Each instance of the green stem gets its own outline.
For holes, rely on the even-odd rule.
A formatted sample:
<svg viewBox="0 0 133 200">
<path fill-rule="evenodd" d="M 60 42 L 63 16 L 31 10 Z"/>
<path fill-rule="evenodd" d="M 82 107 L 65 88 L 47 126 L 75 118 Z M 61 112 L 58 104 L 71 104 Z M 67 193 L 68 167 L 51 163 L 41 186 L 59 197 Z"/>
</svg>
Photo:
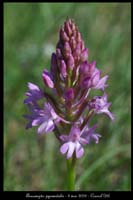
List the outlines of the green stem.
<svg viewBox="0 0 133 200">
<path fill-rule="evenodd" d="M 70 191 L 75 191 L 75 162 L 76 160 L 74 155 L 71 159 L 67 160 L 67 190 Z"/>
</svg>

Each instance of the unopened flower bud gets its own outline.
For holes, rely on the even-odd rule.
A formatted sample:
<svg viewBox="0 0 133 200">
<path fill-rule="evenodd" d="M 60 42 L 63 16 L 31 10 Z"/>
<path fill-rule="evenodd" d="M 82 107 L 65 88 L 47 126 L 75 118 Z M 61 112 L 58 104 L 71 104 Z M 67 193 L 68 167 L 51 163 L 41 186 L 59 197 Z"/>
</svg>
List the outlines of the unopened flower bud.
<svg viewBox="0 0 133 200">
<path fill-rule="evenodd" d="M 98 70 L 92 78 L 92 86 L 94 87 L 98 84 L 100 77 L 100 71 Z"/>
<path fill-rule="evenodd" d="M 81 49 L 82 51 L 85 47 L 84 42 L 85 41 L 81 40 Z"/>
<path fill-rule="evenodd" d="M 54 53 L 52 53 L 51 60 L 51 70 L 50 70 L 53 77 L 55 76 L 57 69 L 57 63 L 56 54 Z"/>
<path fill-rule="evenodd" d="M 63 43 L 60 41 L 59 41 L 56 46 L 57 49 L 62 49 L 63 47 Z"/>
<path fill-rule="evenodd" d="M 74 51 L 74 55 L 73 53 L 74 56 L 79 56 L 81 52 L 81 45 L 82 44 L 78 43 Z"/>
<path fill-rule="evenodd" d="M 80 32 L 77 32 L 77 42 L 81 42 L 82 41 Z"/>
<path fill-rule="evenodd" d="M 60 36 L 61 40 L 68 41 L 69 41 L 69 38 L 63 28 L 62 30 L 61 28 L 60 32 Z"/>
<path fill-rule="evenodd" d="M 92 85 L 91 81 L 91 77 L 87 76 L 89 77 L 85 77 L 82 81 L 81 79 L 81 85 L 80 83 L 81 87 L 81 88 L 85 88 L 83 89 L 91 87 L 91 83 Z"/>
<path fill-rule="evenodd" d="M 73 88 L 69 88 L 69 90 L 68 88 L 64 95 L 64 98 L 68 101 L 72 101 L 70 100 L 74 99 L 74 92 Z"/>
<path fill-rule="evenodd" d="M 82 63 L 80 67 L 80 73 L 83 74 L 88 74 L 89 70 L 89 63 L 86 61 Z"/>
<path fill-rule="evenodd" d="M 61 51 L 58 47 L 56 50 L 57 59 L 62 59 L 62 56 Z"/>
<path fill-rule="evenodd" d="M 82 52 L 80 56 L 81 61 L 83 62 L 87 60 L 88 58 L 88 49 L 86 47 Z"/>
<path fill-rule="evenodd" d="M 67 63 L 68 69 L 69 67 L 72 71 L 74 67 L 74 59 L 72 55 L 70 54 L 68 58 Z"/>
<path fill-rule="evenodd" d="M 70 44 L 73 50 L 74 49 L 76 48 L 76 41 L 74 37 L 72 37 L 70 43 Z"/>
<path fill-rule="evenodd" d="M 44 82 L 47 87 L 52 88 L 54 87 L 54 84 L 51 78 L 51 74 L 45 69 L 42 74 L 42 77 Z"/>
<path fill-rule="evenodd" d="M 71 36 L 72 32 L 69 21 L 66 21 L 64 25 L 66 26 L 64 28 L 67 33 L 68 33 L 69 37 Z"/>
<path fill-rule="evenodd" d="M 64 61 L 65 60 L 61 60 L 61 64 L 60 68 L 61 66 L 60 72 L 61 70 L 61 74 L 65 79 L 67 75 L 66 69 L 66 65 Z"/>
<path fill-rule="evenodd" d="M 72 23 L 71 26 L 73 33 L 76 29 L 76 27 L 74 23 Z"/>
<path fill-rule="evenodd" d="M 95 70 L 96 66 L 96 61 L 91 62 L 93 63 L 89 63 L 89 71 L 91 75 Z"/>
<path fill-rule="evenodd" d="M 65 42 L 64 49 L 67 53 L 71 53 L 71 48 L 68 42 Z"/>
</svg>

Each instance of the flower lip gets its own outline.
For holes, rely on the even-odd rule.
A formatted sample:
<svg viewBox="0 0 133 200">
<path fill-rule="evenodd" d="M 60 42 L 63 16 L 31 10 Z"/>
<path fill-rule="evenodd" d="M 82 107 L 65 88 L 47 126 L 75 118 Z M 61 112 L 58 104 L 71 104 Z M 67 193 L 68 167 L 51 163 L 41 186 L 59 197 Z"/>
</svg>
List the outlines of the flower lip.
<svg viewBox="0 0 133 200">
<path fill-rule="evenodd" d="M 83 156 L 84 150 L 82 146 L 83 145 L 89 144 L 91 140 L 94 140 L 96 144 L 99 142 L 99 137 L 100 139 L 101 135 L 94 133 L 96 128 L 96 125 L 95 125 L 91 128 L 87 127 L 87 126 L 81 131 L 79 127 L 77 125 L 73 125 L 70 131 L 69 135 L 62 135 L 61 134 L 60 139 L 62 142 L 63 143 L 60 149 L 60 151 L 62 154 L 66 154 L 67 152 L 67 159 L 68 159 L 72 156 L 75 151 L 76 153 L 76 157 L 79 158 L 82 156 Z"/>
</svg>

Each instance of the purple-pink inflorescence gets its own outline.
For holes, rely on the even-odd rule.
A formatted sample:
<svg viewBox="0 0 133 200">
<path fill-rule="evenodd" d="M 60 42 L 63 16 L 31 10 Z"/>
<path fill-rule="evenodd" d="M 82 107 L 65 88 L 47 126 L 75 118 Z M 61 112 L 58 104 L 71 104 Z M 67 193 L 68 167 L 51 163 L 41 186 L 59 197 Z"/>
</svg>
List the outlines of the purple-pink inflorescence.
<svg viewBox="0 0 133 200">
<path fill-rule="evenodd" d="M 108 78 L 108 74 L 101 78 L 101 72 L 96 66 L 96 61 L 90 62 L 88 60 L 89 53 L 88 49 L 84 46 L 84 42 L 78 29 L 73 20 L 67 19 L 63 25 L 60 30 L 59 40 L 56 47 L 56 52 L 52 54 L 51 59 L 51 65 L 50 72 L 45 69 L 43 70 L 42 77 L 44 84 L 47 88 L 47 92 L 42 90 L 34 84 L 28 83 L 29 90 L 26 94 L 27 98 L 23 101 L 28 107 L 31 113 L 25 116 L 29 121 L 26 128 L 30 128 L 34 126 L 38 126 L 38 134 L 48 133 L 53 131 L 55 135 L 61 144 L 60 151 L 62 154 L 66 154 L 66 158 L 69 159 L 74 155 L 78 158 L 82 157 L 84 153 L 84 149 L 83 146 L 89 144 L 93 139 L 97 144 L 101 135 L 95 133 L 96 125 L 90 128 L 88 124 L 93 116 L 103 113 L 107 115 L 113 122 L 114 118 L 113 114 L 109 110 L 109 106 L 112 104 L 107 102 L 107 94 L 104 92 L 103 96 L 95 96 L 91 99 L 89 95 L 91 90 L 99 90 L 104 91 L 107 86 L 106 82 Z M 43 106 L 39 105 L 39 101 L 43 99 L 44 101 Z"/>
</svg>

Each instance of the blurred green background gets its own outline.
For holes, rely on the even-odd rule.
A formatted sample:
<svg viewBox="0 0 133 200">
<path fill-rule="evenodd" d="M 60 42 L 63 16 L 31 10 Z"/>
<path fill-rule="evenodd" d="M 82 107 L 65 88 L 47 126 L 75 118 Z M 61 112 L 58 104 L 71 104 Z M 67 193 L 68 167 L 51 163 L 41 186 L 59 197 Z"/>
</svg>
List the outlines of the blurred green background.
<svg viewBox="0 0 133 200">
<path fill-rule="evenodd" d="M 131 87 L 130 83 L 131 75 L 131 5 L 128 3 L 17 3 L 5 3 L 4 6 L 4 190 L 9 191 L 27 191 L 32 190 L 48 191 L 66 190 L 66 167 L 65 158 L 59 153 L 59 145 L 53 134 L 38 136 L 36 133 L 36 128 L 31 130 L 25 130 L 26 120 L 21 116 L 27 112 L 26 106 L 23 105 L 24 95 L 27 90 L 27 82 L 33 82 L 43 88 L 43 83 L 41 77 L 42 69 L 50 67 L 50 62 L 51 54 L 55 49 L 56 44 L 58 40 L 58 32 L 59 28 L 63 23 L 67 16 L 73 18 L 78 26 L 87 47 L 89 48 L 90 54 L 89 61 L 96 60 L 98 68 L 102 70 L 102 75 L 109 74 L 108 87 L 106 90 L 109 95 L 109 99 L 112 103 L 111 110 L 115 115 L 116 119 L 113 124 L 106 116 L 100 115 L 95 118 L 99 125 L 97 130 L 102 136 L 99 145 L 93 143 L 85 149 L 85 156 L 79 160 L 76 167 L 77 173 L 77 177 L 76 190 L 93 191 L 130 191 L 131 171 L 130 163 L 131 161 L 131 154 L 130 150 L 131 144 L 131 134 L 130 130 L 131 126 Z"/>
</svg>

